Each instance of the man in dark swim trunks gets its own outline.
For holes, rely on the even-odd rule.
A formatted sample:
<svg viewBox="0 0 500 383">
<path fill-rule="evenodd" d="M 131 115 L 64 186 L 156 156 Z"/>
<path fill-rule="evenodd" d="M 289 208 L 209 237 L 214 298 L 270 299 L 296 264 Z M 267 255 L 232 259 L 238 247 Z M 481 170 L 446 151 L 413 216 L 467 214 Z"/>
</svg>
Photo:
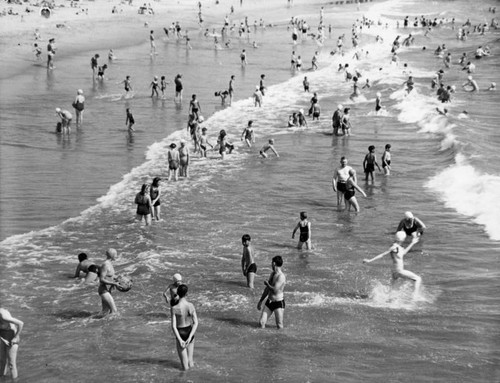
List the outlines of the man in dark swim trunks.
<svg viewBox="0 0 500 383">
<path fill-rule="evenodd" d="M 243 253 L 242 254 L 241 265 L 243 274 L 247 279 L 247 287 L 254 289 L 254 281 L 255 275 L 257 271 L 257 266 L 254 261 L 253 250 L 251 243 L 251 238 L 249 234 L 246 234 L 242 236 Z"/>
<path fill-rule="evenodd" d="M 337 168 L 332 179 L 332 185 L 333 189 L 337 194 L 337 205 L 340 207 L 344 199 L 344 194 L 346 190 L 346 182 L 349 177 L 349 171 L 354 169 L 347 165 L 348 161 L 345 157 L 341 157 L 340 164 L 341 162 L 341 167 Z M 357 182 L 356 176 L 353 176 L 354 182 Z"/>
<path fill-rule="evenodd" d="M 278 329 L 284 329 L 283 319 L 285 306 L 284 293 L 284 289 L 286 282 L 286 277 L 281 269 L 283 262 L 282 256 L 276 256 L 272 258 L 272 272 L 268 281 L 263 281 L 266 287 L 257 305 L 257 309 L 262 311 L 261 316 L 259 321 L 261 328 L 265 328 L 269 316 L 274 312 Z M 262 304 L 262 302 L 266 299 L 264 308 L 262 309 Z"/>
</svg>

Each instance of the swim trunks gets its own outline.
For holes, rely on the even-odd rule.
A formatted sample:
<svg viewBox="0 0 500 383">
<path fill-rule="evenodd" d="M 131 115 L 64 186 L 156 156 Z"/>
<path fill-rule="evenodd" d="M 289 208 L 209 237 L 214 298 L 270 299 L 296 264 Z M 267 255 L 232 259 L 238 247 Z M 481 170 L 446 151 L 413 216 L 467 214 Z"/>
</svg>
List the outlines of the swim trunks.
<svg viewBox="0 0 500 383">
<path fill-rule="evenodd" d="M 345 193 L 347 189 L 346 188 L 346 182 L 344 181 L 338 181 L 337 184 L 337 190 L 340 192 Z"/>
<path fill-rule="evenodd" d="M 385 167 L 390 166 L 391 162 L 390 160 L 386 160 L 382 167 L 384 168 Z"/>
<path fill-rule="evenodd" d="M 182 340 L 185 341 L 188 339 L 192 329 L 192 327 L 191 325 L 186 327 L 180 327 L 182 328 L 177 327 L 177 329 Z M 191 343 L 194 339 L 194 336 L 191 341 Z"/>
<path fill-rule="evenodd" d="M 285 309 L 285 302 L 284 300 L 276 301 L 272 301 L 269 299 L 267 299 L 265 305 L 272 313 L 275 310 L 280 308 Z"/>
<path fill-rule="evenodd" d="M 179 161 L 177 160 L 170 160 L 169 163 L 169 168 L 170 170 L 174 170 L 178 169 L 179 165 Z"/>
<path fill-rule="evenodd" d="M 365 171 L 363 172 L 367 173 L 375 171 L 375 165 L 370 163 L 366 164 Z"/>
<path fill-rule="evenodd" d="M 254 263 L 252 263 L 247 269 L 247 273 L 251 273 L 249 272 L 256 273 L 257 271 L 257 265 Z"/>
</svg>

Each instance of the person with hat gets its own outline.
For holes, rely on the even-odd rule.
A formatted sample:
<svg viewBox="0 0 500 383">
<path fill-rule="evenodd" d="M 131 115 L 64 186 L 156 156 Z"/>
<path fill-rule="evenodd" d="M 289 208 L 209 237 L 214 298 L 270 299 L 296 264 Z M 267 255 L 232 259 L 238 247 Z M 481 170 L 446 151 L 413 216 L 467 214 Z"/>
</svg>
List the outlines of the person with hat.
<svg viewBox="0 0 500 383">
<path fill-rule="evenodd" d="M 150 187 L 150 193 L 151 205 L 153 206 L 152 217 L 152 218 L 158 220 L 156 221 L 160 221 L 160 210 L 161 200 L 160 202 L 161 192 L 160 184 L 161 178 L 159 177 L 155 177 L 152 182 L 152 183 Z"/>
<path fill-rule="evenodd" d="M 188 147 L 186 145 L 186 141 L 183 139 L 181 139 L 180 144 L 180 146 L 178 150 L 179 154 L 179 175 L 182 177 L 188 178 L 189 175 L 188 168 L 190 158 L 189 151 Z"/>
<path fill-rule="evenodd" d="M 179 169 L 180 159 L 179 151 L 174 149 L 178 146 L 174 143 L 170 143 L 170 149 L 167 156 L 168 158 L 168 167 L 169 165 L 168 174 L 168 181 L 170 181 L 172 173 L 173 171 L 174 176 L 174 180 L 177 181 L 178 179 L 178 173 Z"/>
<path fill-rule="evenodd" d="M 405 231 L 406 235 L 416 237 L 421 236 L 424 232 L 426 228 L 425 224 L 421 220 L 416 217 L 409 211 L 404 213 L 404 218 L 400 222 L 397 228 L 397 231 Z"/>
<path fill-rule="evenodd" d="M 160 85 L 158 80 L 158 76 L 154 76 L 154 78 L 150 85 L 151 89 L 152 89 L 151 96 L 152 98 L 155 94 L 157 98 L 158 96 L 159 98 L 159 94 L 158 89 Z"/>
<path fill-rule="evenodd" d="M 172 278 L 173 283 L 171 283 L 163 294 L 163 296 L 165 299 L 166 303 L 170 305 L 171 306 L 175 305 L 178 300 L 177 291 L 178 287 L 183 284 L 181 274 L 177 273 L 175 273 Z"/>
<path fill-rule="evenodd" d="M 112 262 L 115 261 L 118 255 L 117 251 L 113 248 L 109 248 L 106 252 L 106 259 L 99 269 L 99 285 L 98 292 L 102 302 L 102 310 L 98 317 L 103 317 L 109 314 L 113 315 L 118 312 L 113 298 L 111 294 L 112 288 L 118 286 L 118 283 L 114 281 L 115 273 Z"/>
<path fill-rule="evenodd" d="M 85 98 L 83 94 L 83 90 L 82 89 L 78 89 L 77 91 L 77 95 L 72 105 L 75 110 L 76 118 L 76 126 L 78 126 L 82 124 L 83 120 L 83 115 Z"/>
<path fill-rule="evenodd" d="M 69 134 L 70 132 L 70 126 L 73 115 L 68 111 L 66 110 L 61 110 L 60 108 L 56 108 L 55 111 L 56 111 L 56 115 L 60 117 L 61 119 L 60 125 L 61 129 L 61 133 L 65 134 L 65 133 Z"/>
</svg>

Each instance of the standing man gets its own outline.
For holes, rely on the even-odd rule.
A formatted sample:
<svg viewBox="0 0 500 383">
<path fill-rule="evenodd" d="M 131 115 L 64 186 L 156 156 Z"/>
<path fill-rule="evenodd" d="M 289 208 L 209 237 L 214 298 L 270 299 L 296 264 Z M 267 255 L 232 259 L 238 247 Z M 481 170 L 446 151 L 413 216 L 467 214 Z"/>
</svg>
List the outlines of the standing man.
<svg viewBox="0 0 500 383">
<path fill-rule="evenodd" d="M 22 321 L 12 317 L 9 311 L 4 308 L 0 308 L 0 377 L 5 375 L 8 369 L 10 369 L 12 379 L 14 380 L 18 378 L 17 363 L 17 354 L 20 340 L 19 336 L 23 328 L 24 324 Z"/>
<path fill-rule="evenodd" d="M 114 300 L 111 294 L 112 289 L 119 285 L 114 281 L 115 273 L 112 263 L 118 257 L 117 251 L 113 248 L 111 248 L 106 251 L 106 259 L 99 269 L 99 285 L 98 292 L 101 298 L 102 304 L 102 310 L 99 316 L 102 317 L 106 316 L 108 314 L 117 314 L 117 309 Z"/>
<path fill-rule="evenodd" d="M 234 91 L 234 87 L 235 75 L 231 75 L 231 77 L 229 83 L 228 91 L 229 101 L 229 105 L 233 104 L 232 103 Z"/>
<path fill-rule="evenodd" d="M 332 180 L 332 185 L 333 189 L 337 194 L 337 204 L 339 207 L 344 199 L 344 194 L 347 190 L 346 183 L 350 176 L 349 173 L 350 170 L 355 170 L 353 168 L 347 165 L 348 161 L 344 155 L 340 161 L 341 167 L 337 168 L 334 173 Z M 357 181 L 356 176 L 354 174 L 353 179 L 356 184 Z"/>
<path fill-rule="evenodd" d="M 53 60 L 53 56 L 54 58 L 56 48 L 55 47 L 55 40 L 54 38 L 50 38 L 47 47 L 47 52 L 48 56 L 47 65 L 47 69 L 54 69 Z"/>
<path fill-rule="evenodd" d="M 183 86 L 182 81 L 182 76 L 181 74 L 177 74 L 174 80 L 175 88 L 175 99 L 179 101 L 179 102 L 182 101 Z"/>
<path fill-rule="evenodd" d="M 261 316 L 259 321 L 261 328 L 265 328 L 269 316 L 275 311 L 275 318 L 278 329 L 283 329 L 283 318 L 285 306 L 284 293 L 284 289 L 286 282 L 286 277 L 281 268 L 283 264 L 283 260 L 281 256 L 276 256 L 272 258 L 272 269 L 273 271 L 270 276 L 269 280 L 264 282 L 265 286 L 266 286 L 257 306 L 258 310 L 262 310 Z M 264 308 L 262 309 L 262 302 L 266 299 Z"/>
</svg>

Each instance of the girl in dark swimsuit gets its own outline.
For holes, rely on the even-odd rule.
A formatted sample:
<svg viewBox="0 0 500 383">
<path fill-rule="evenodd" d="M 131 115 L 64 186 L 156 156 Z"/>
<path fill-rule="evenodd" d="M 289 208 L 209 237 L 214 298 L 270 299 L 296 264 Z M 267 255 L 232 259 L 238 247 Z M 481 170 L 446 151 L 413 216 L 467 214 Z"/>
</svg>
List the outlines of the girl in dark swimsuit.
<svg viewBox="0 0 500 383">
<path fill-rule="evenodd" d="M 358 190 L 365 198 L 366 196 L 365 192 L 356 184 L 354 177 L 355 175 L 355 171 L 351 169 L 349 172 L 349 177 L 346 182 L 346 190 L 344 194 L 344 197 L 348 205 L 350 211 L 351 205 L 357 213 L 360 211 L 359 205 L 355 196 L 355 190 Z"/>
<path fill-rule="evenodd" d="M 160 202 L 161 191 L 159 183 L 161 179 L 162 178 L 156 177 L 155 177 L 151 185 L 150 190 L 150 196 L 153 207 L 153 218 L 160 222 L 160 210 L 161 200 Z"/>
</svg>

